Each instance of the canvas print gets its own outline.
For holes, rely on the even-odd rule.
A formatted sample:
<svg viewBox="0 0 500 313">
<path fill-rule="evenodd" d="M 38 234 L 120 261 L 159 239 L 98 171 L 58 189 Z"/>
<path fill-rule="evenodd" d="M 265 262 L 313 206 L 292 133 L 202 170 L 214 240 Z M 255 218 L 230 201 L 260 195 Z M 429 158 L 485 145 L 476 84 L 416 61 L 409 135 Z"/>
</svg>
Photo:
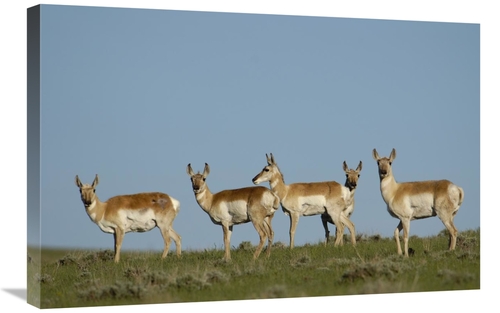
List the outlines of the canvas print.
<svg viewBox="0 0 500 313">
<path fill-rule="evenodd" d="M 310 297 L 468 290 L 480 289 L 479 63 L 480 24 L 278 15 L 55 5 L 38 5 L 28 9 L 28 184 L 27 303 L 40 308 L 58 308 Z"/>
</svg>

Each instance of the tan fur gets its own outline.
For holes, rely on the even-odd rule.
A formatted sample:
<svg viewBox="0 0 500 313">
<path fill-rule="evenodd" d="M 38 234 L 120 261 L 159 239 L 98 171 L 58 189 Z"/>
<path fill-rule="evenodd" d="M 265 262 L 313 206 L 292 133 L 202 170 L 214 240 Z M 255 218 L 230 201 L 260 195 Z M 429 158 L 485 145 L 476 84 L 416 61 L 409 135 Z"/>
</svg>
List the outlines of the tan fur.
<svg viewBox="0 0 500 313">
<path fill-rule="evenodd" d="M 272 192 L 268 189 L 263 187 L 249 187 L 237 189 L 224 190 L 214 194 L 211 193 L 206 183 L 206 179 L 210 171 L 209 165 L 205 163 L 204 172 L 195 174 L 189 163 L 186 170 L 191 179 L 192 187 L 198 204 L 210 217 L 213 223 L 222 226 L 223 230 L 225 251 L 224 256 L 224 260 L 230 260 L 230 239 L 234 225 L 250 222 L 251 221 L 259 235 L 260 241 L 254 255 L 255 260 L 260 254 L 266 239 L 268 240 L 267 251 L 267 256 L 270 255 L 272 245 L 274 237 L 271 222 L 275 212 L 279 207 L 279 198 Z"/>
<path fill-rule="evenodd" d="M 346 174 L 346 180 L 344 186 L 349 188 L 350 192 L 349 196 L 348 205 L 346 209 L 342 213 L 347 217 L 345 218 L 350 218 L 354 210 L 354 196 L 362 167 L 362 161 L 360 161 L 356 170 L 348 168 L 347 164 L 344 160 L 343 165 L 343 169 Z M 334 224 L 332 220 L 328 214 L 322 214 L 321 219 L 325 232 L 325 246 L 329 241 L 330 233 L 328 227 L 328 223 Z M 341 236 L 341 244 L 343 244 L 343 236 Z M 343 225 L 341 225 L 342 229 L 341 232 L 343 235 Z"/>
<path fill-rule="evenodd" d="M 181 255 L 181 238 L 175 231 L 172 226 L 173 222 L 179 211 L 179 202 L 165 193 L 155 192 L 116 196 L 109 199 L 105 202 L 101 202 L 95 193 L 95 188 L 99 182 L 97 174 L 92 185 L 81 183 L 80 179 L 76 175 L 75 182 L 81 193 L 81 199 L 91 220 L 99 226 L 104 232 L 113 233 L 115 244 L 114 246 L 115 252 L 114 262 L 119 262 L 120 258 L 120 253 L 123 240 L 124 234 L 128 232 L 139 232 L 148 231 L 155 227 L 159 228 L 164 240 L 164 247 L 162 258 L 167 257 L 171 242 L 171 238 L 175 241 L 177 257 Z"/>
<path fill-rule="evenodd" d="M 400 231 L 403 230 L 404 251 L 404 255 L 408 257 L 408 239 L 411 220 L 431 217 L 437 215 L 441 220 L 449 232 L 450 236 L 449 243 L 449 250 L 455 250 L 458 231 L 453 222 L 454 217 L 463 201 L 464 193 L 462 188 L 447 180 L 420 181 L 412 182 L 397 183 L 392 172 L 392 162 L 396 157 L 396 149 L 392 150 L 390 157 L 380 157 L 375 148 L 373 151 L 373 158 L 377 161 L 382 197 L 387 205 L 387 209 L 391 216 L 398 218 L 400 222 L 394 232 L 394 236 L 396 241 L 398 254 L 403 254 L 400 243 L 399 236 Z"/>
<path fill-rule="evenodd" d="M 285 184 L 283 176 L 271 153 L 269 158 L 266 153 L 266 157 L 268 165 L 258 174 L 252 179 L 253 183 L 257 184 L 268 181 L 272 190 L 277 194 L 280 199 L 283 210 L 290 218 L 290 248 L 294 248 L 294 238 L 297 225 L 300 216 L 306 216 L 324 214 L 328 216 L 337 227 L 335 245 L 343 245 L 342 234 L 344 230 L 344 225 L 350 229 L 352 245 L 356 244 L 354 225 L 343 212 L 348 206 L 349 196 L 350 192 L 347 188 L 334 181 Z"/>
<path fill-rule="evenodd" d="M 112 197 L 107 200 L 108 207 L 121 208 L 132 208 L 152 207 L 156 211 L 163 211 L 166 206 L 172 206 L 172 202 L 169 196 L 164 193 L 156 192 L 152 192 L 148 193 L 140 193 L 129 195 L 123 195 Z M 164 203 L 164 205 L 160 205 L 160 203 Z"/>
</svg>

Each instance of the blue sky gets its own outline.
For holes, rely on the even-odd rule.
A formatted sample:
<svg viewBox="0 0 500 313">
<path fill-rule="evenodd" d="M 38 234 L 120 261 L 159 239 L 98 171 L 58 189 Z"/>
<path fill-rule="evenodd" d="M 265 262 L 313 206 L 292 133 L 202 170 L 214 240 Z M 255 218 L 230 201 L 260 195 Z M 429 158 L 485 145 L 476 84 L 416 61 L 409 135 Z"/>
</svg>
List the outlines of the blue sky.
<svg viewBox="0 0 500 313">
<path fill-rule="evenodd" d="M 141 1 L 86 1 L 86 5 L 276 14 L 289 16 L 123 10 L 77 10 L 44 22 L 42 66 L 42 202 L 42 245 L 87 248 L 112 248 L 112 236 L 101 232 L 86 216 L 73 181 L 76 174 L 87 183 L 99 172 L 98 194 L 102 200 L 118 194 L 154 190 L 167 192 L 181 201 L 181 211 L 174 225 L 183 238 L 183 249 L 222 248 L 222 233 L 196 205 L 184 167 L 190 162 L 199 171 L 206 161 L 212 167 L 208 182 L 212 191 L 251 185 L 251 179 L 265 164 L 265 153 L 273 152 L 287 182 L 329 180 L 343 181 L 342 160 L 354 167 L 360 159 L 364 164 L 352 219 L 359 233 L 390 235 L 398 222 L 387 214 L 378 187 L 378 180 L 371 150 L 376 147 L 380 155 L 388 155 L 393 147 L 399 152 L 393 168 L 398 181 L 448 178 L 465 189 L 465 200 L 455 220 L 459 230 L 481 227 L 485 247 L 497 211 L 489 209 L 495 191 L 490 179 L 496 175 L 494 142 L 497 62 L 498 19 L 493 14 L 494 10 L 480 1 L 456 3 L 452 1 L 401 3 L 390 1 L 357 1 L 329 6 L 313 1 L 303 4 L 274 1 L 229 4 L 224 2 L 168 1 Z M 26 149 L 26 88 L 26 9 L 37 2 L 20 1 L 2 5 L 2 37 L 5 43 L 2 53 L 2 103 L 2 130 L 2 139 L 9 152 L 2 155 L 5 177 L 1 189 L 8 193 L 7 207 L 25 208 Z M 34 238 L 31 225 L 25 225 L 26 211 L 17 209 L 11 215 L 18 223 L 3 223 L 4 248 L 19 257 L 4 260 L 3 289 L 16 291 L 25 287 L 24 245 Z M 161 250 L 161 236 L 157 230 L 142 234 L 126 234 L 123 248 Z M 296 244 L 323 240 L 319 217 L 305 217 L 300 220 L 296 236 Z M 444 228 L 437 218 L 411 222 L 411 235 L 433 235 Z M 258 240 L 252 225 L 236 225 L 231 244 Z M 288 243 L 288 219 L 279 211 L 273 221 L 277 240 Z M 463 308 L 470 304 L 450 295 L 449 300 Z M 488 290 L 489 275 L 482 276 L 482 290 Z M 481 61 L 481 100 L 479 96 L 479 61 Z M 392 301 L 409 295 L 390 295 Z M 64 4 L 82 4 L 75 1 L 58 1 Z M 479 127 L 483 144 L 479 153 Z M 308 306 L 306 298 L 296 305 Z M 484 261 L 489 250 L 483 249 Z"/>
<path fill-rule="evenodd" d="M 395 178 L 400 181 L 447 178 L 465 189 L 465 200 L 455 220 L 458 230 L 475 229 L 480 226 L 479 176 L 479 24 L 445 23 L 227 13 L 194 12 L 67 6 L 41 6 L 41 207 L 42 213 L 41 240 L 42 246 L 85 248 L 112 248 L 113 236 L 102 232 L 87 217 L 74 182 L 75 174 L 88 184 L 99 173 L 98 195 L 102 201 L 114 195 L 150 191 L 166 192 L 181 202 L 181 211 L 174 223 L 185 250 L 222 247 L 222 229 L 212 223 L 196 202 L 185 170 L 188 163 L 200 171 L 206 161 L 212 170 L 207 182 L 213 192 L 253 185 L 250 180 L 266 164 L 265 153 L 273 153 L 288 183 L 333 180 L 344 183 L 343 160 L 354 168 L 360 160 L 364 163 L 352 218 L 358 233 L 391 236 L 398 221 L 389 216 L 380 194 L 376 165 L 371 156 L 373 147 L 386 156 L 394 146 L 399 154 L 394 164 Z M 295 244 L 316 243 L 324 238 L 319 216 L 300 218 Z M 127 234 L 122 249 L 162 250 L 162 240 L 158 229 L 146 234 Z M 410 234 L 422 236 L 434 235 L 444 228 L 437 218 L 412 222 Z M 258 235 L 251 224 L 235 226 L 231 244 L 236 247 L 242 241 L 258 242 Z M 288 244 L 288 218 L 280 210 L 273 220 L 277 240 Z M 79 221 L 73 224 L 60 222 L 68 220 Z"/>
</svg>

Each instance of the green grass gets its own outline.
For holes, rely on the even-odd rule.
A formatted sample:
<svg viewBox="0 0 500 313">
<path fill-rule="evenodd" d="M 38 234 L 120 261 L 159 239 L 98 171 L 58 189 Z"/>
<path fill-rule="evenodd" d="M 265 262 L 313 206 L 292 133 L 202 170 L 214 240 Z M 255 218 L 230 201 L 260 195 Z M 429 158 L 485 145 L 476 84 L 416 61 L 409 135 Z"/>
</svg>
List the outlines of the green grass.
<svg viewBox="0 0 500 313">
<path fill-rule="evenodd" d="M 445 232 L 433 237 L 423 238 L 412 236 L 409 242 L 414 253 L 408 258 L 397 255 L 395 243 L 392 238 L 358 235 L 358 243 L 355 247 L 348 243 L 341 247 L 321 243 L 298 246 L 291 250 L 282 243 L 276 243 L 269 258 L 264 253 L 255 261 L 251 260 L 255 247 L 248 242 L 243 242 L 231 250 L 232 262 L 222 261 L 223 250 L 209 249 L 202 251 L 184 251 L 179 259 L 173 253 L 161 261 L 159 252 L 131 252 L 123 251 L 120 263 L 113 263 L 113 252 L 109 250 L 92 251 L 28 250 L 28 302 L 38 307 L 49 308 L 182 302 L 326 296 L 452 290 L 471 290 L 480 288 L 480 229 L 460 232 L 456 251 L 447 251 L 448 238 Z"/>
</svg>

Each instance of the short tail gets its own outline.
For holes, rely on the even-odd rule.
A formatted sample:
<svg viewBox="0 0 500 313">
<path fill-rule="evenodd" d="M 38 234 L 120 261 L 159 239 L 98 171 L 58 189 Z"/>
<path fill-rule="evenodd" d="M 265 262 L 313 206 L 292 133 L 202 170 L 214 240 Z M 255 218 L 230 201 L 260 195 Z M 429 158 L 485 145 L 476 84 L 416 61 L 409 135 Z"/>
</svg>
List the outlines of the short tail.
<svg viewBox="0 0 500 313">
<path fill-rule="evenodd" d="M 464 192 L 462 188 L 457 186 L 459 191 L 459 199 L 458 206 L 461 206 L 462 203 L 464 198 Z"/>
</svg>

